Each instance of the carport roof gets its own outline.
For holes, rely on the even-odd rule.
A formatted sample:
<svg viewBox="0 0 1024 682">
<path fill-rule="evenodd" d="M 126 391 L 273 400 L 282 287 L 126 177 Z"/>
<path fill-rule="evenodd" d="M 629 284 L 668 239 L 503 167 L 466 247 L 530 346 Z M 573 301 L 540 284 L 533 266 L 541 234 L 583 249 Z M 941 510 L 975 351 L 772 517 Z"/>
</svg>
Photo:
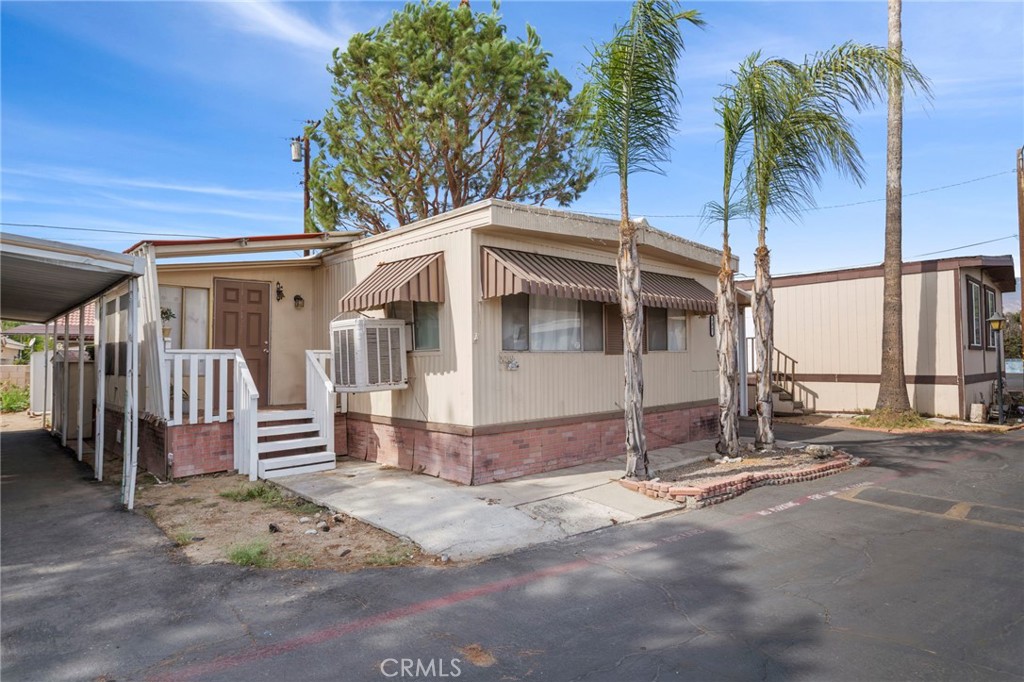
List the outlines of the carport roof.
<svg viewBox="0 0 1024 682">
<path fill-rule="evenodd" d="M 143 275 L 144 261 L 137 257 L 96 249 L 18 235 L 0 233 L 0 317 L 28 322 L 47 322 L 88 302 L 126 279 Z"/>
</svg>

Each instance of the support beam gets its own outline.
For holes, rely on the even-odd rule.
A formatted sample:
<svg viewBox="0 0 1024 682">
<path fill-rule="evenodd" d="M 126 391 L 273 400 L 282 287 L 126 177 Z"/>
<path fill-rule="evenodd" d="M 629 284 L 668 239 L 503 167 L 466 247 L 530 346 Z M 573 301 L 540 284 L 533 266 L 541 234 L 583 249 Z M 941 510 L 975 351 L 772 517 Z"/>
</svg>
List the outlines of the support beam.
<svg viewBox="0 0 1024 682">
<path fill-rule="evenodd" d="M 94 342 L 95 350 L 96 390 L 96 428 L 94 436 L 95 455 L 94 460 L 94 470 L 96 479 L 102 482 L 105 447 L 104 437 L 105 407 L 106 337 L 106 309 L 106 297 L 102 294 L 96 303 L 95 330 L 95 338 Z"/>
<path fill-rule="evenodd" d="M 138 419 L 137 415 L 138 405 L 138 340 L 139 334 L 138 323 L 139 287 L 137 279 L 132 279 L 129 285 L 126 353 L 127 357 L 126 370 L 126 385 L 124 409 L 124 430 L 123 447 L 124 469 L 122 481 L 122 501 L 128 510 L 132 510 L 134 506 L 138 451 L 137 447 L 138 437 Z"/>
<path fill-rule="evenodd" d="M 43 389 L 43 424 L 45 429 L 47 416 L 52 399 L 52 387 L 50 374 L 51 370 L 50 366 L 51 362 L 50 346 L 51 342 L 50 323 L 46 322 L 44 330 L 44 377 L 42 391 Z M 52 435 L 53 430 L 53 415 L 50 413 L 50 423 L 49 430 Z M 54 328 L 56 331 L 56 322 Z"/>
<path fill-rule="evenodd" d="M 70 369 L 70 365 L 68 352 L 69 346 L 69 335 L 70 317 L 67 313 L 64 317 L 63 365 L 63 376 L 61 390 L 62 400 L 61 411 L 61 443 L 62 447 L 67 447 L 67 435 L 69 423 L 68 415 L 69 411 L 70 389 L 69 375 Z"/>
<path fill-rule="evenodd" d="M 77 364 L 78 374 L 78 391 L 76 420 L 77 424 L 77 434 L 76 453 L 78 461 L 83 461 L 84 443 L 84 415 L 85 385 L 84 358 L 85 358 L 84 331 L 85 305 L 79 307 L 78 352 L 78 360 Z"/>
</svg>

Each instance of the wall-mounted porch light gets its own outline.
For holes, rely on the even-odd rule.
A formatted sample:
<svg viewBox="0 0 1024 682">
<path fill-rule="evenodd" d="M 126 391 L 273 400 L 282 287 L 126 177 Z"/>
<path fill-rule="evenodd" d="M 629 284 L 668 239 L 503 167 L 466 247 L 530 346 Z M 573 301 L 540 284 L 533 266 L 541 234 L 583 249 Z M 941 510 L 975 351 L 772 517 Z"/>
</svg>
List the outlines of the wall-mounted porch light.
<svg viewBox="0 0 1024 682">
<path fill-rule="evenodd" d="M 280 282 L 276 282 L 276 300 L 281 301 L 285 296 L 284 290 L 282 285 Z"/>
<path fill-rule="evenodd" d="M 304 300 L 302 296 L 297 293 L 293 298 L 295 308 L 300 309 L 304 308 Z"/>
</svg>

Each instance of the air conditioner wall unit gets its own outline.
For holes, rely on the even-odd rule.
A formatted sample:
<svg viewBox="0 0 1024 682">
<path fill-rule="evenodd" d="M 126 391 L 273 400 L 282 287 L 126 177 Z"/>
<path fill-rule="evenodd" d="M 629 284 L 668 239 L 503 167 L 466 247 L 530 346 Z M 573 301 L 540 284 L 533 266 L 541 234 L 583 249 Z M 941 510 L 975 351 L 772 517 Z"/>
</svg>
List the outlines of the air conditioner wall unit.
<svg viewBox="0 0 1024 682">
<path fill-rule="evenodd" d="M 358 318 L 330 322 L 330 333 L 333 381 L 336 391 L 343 393 L 400 390 L 408 387 L 405 322 L 399 319 L 383 319 Z"/>
</svg>

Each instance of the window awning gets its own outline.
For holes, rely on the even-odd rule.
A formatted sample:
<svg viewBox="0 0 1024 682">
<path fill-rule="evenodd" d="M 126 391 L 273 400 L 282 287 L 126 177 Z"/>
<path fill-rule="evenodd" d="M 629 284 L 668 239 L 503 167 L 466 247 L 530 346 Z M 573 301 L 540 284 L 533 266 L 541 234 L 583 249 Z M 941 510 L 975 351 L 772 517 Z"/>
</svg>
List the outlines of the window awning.
<svg viewBox="0 0 1024 682">
<path fill-rule="evenodd" d="M 616 270 L 614 266 L 558 257 L 484 246 L 482 268 L 483 297 L 489 298 L 520 293 L 612 303 L 619 301 Z M 641 301 L 645 306 L 677 309 L 703 313 L 714 313 L 716 308 L 715 295 L 693 279 L 657 273 L 641 272 Z"/>
<path fill-rule="evenodd" d="M 381 264 L 345 296 L 339 300 L 339 312 L 353 312 L 381 306 L 395 301 L 444 302 L 444 277 L 443 256 L 441 252 L 417 257 Z"/>
</svg>

